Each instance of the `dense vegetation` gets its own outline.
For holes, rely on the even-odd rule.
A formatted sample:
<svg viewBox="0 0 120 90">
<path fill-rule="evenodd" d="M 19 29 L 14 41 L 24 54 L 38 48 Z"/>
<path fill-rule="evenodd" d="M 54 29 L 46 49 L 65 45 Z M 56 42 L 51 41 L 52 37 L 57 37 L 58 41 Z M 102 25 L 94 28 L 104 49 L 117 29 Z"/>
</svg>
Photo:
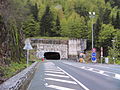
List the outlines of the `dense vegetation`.
<svg viewBox="0 0 120 90">
<path fill-rule="evenodd" d="M 103 47 L 104 49 L 104 56 L 108 56 L 115 57 L 118 59 L 120 56 L 120 1 L 118 0 L 72 0 L 29 0 L 27 1 L 27 5 L 29 8 L 31 17 L 32 18 L 25 22 L 24 29 L 23 29 L 26 36 L 27 37 L 45 36 L 49 37 L 53 37 L 57 36 L 62 37 L 76 38 L 80 38 L 87 39 L 88 41 L 88 49 L 91 49 L 91 37 L 92 19 L 93 19 L 94 39 L 94 43 L 96 48 L 100 49 L 100 47 Z M 90 18 L 89 12 L 95 12 L 96 14 L 94 18 Z"/>
<path fill-rule="evenodd" d="M 106 56 L 115 57 L 119 62 L 120 58 L 120 0 L 0 0 L 0 53 L 0 66 L 2 69 L 0 69 L 0 73 L 3 73 L 0 76 L 4 76 L 4 71 L 3 66 L 9 66 L 13 64 L 11 63 L 25 63 L 23 47 L 24 39 L 24 38 L 31 37 L 40 37 L 44 36 L 51 37 L 63 37 L 76 38 L 80 38 L 87 39 L 88 41 L 88 49 L 91 49 L 91 34 L 92 18 L 89 17 L 89 12 L 95 12 L 96 14 L 94 18 L 93 17 L 94 35 L 94 41 L 95 47 L 99 50 L 101 46 L 102 47 L 104 48 L 104 56 Z"/>
</svg>

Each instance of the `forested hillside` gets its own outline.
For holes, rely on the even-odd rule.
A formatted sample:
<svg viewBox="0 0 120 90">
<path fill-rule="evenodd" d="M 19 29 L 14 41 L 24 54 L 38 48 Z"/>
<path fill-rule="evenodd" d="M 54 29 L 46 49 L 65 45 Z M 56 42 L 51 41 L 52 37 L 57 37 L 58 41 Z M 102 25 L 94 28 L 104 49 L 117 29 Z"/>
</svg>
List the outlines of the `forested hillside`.
<svg viewBox="0 0 120 90">
<path fill-rule="evenodd" d="M 95 12 L 96 14 L 94 18 L 93 17 L 94 37 L 94 43 L 96 48 L 100 49 L 100 47 L 104 47 L 104 56 L 108 56 L 113 57 L 113 54 L 119 61 L 120 59 L 120 0 L 0 0 L 0 66 L 8 66 L 13 62 L 22 63 L 20 62 L 25 62 L 24 51 L 23 52 L 24 39 L 28 37 L 39 37 L 43 36 L 50 37 L 63 37 L 76 38 L 80 38 L 87 39 L 88 41 L 88 49 L 91 49 L 91 34 L 92 22 L 92 18 L 89 17 L 89 12 Z M 0 73 L 4 71 L 0 70 Z M 1 74 L 2 77 L 5 74 Z M 114 40 L 114 42 L 111 41 Z M 115 48 L 112 47 L 115 46 Z"/>
<path fill-rule="evenodd" d="M 95 12 L 96 14 L 94 18 L 93 19 L 94 39 L 94 43 L 96 48 L 100 49 L 100 47 L 103 47 L 104 49 L 104 56 L 108 56 L 108 55 L 113 57 L 113 46 L 115 46 L 114 50 L 115 48 L 117 54 L 115 54 L 117 58 L 120 51 L 120 41 L 119 43 L 120 37 L 120 1 L 118 0 L 72 0 L 28 0 L 27 3 L 27 5 L 30 11 L 30 19 L 26 20 L 23 27 L 23 31 L 27 38 L 28 37 L 32 37 L 43 36 L 52 37 L 56 36 L 63 37 L 76 38 L 80 38 L 87 39 L 88 41 L 88 49 L 91 49 L 91 38 L 92 18 L 90 18 L 89 12 Z M 112 40 L 115 40 L 115 42 L 112 42 Z"/>
</svg>

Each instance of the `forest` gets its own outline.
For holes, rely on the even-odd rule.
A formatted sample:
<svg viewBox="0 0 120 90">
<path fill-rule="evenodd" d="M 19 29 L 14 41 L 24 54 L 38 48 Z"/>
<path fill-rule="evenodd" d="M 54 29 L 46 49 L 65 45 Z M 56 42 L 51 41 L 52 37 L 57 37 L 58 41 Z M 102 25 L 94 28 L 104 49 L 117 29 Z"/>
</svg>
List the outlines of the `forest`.
<svg viewBox="0 0 120 90">
<path fill-rule="evenodd" d="M 117 63 L 120 64 L 120 0 L 0 0 L 0 80 L 2 76 L 3 77 L 9 77 L 4 75 L 8 75 L 10 74 L 6 71 L 11 69 L 8 67 L 16 67 L 16 69 L 12 69 L 13 72 L 20 67 L 25 68 L 25 65 L 22 64 L 25 63 L 25 51 L 23 50 L 25 37 L 26 38 L 31 37 L 61 37 L 78 38 L 87 39 L 88 43 L 88 48 L 86 49 L 90 50 L 91 48 L 91 35 L 92 31 L 91 29 L 93 23 L 94 37 L 94 42 L 95 48 L 100 51 L 100 47 L 103 47 L 104 51 L 104 57 L 108 57 L 111 58 L 111 64 L 113 61 L 112 57 L 115 57 Z M 95 12 L 95 14 L 94 18 L 90 18 L 89 12 Z"/>
</svg>

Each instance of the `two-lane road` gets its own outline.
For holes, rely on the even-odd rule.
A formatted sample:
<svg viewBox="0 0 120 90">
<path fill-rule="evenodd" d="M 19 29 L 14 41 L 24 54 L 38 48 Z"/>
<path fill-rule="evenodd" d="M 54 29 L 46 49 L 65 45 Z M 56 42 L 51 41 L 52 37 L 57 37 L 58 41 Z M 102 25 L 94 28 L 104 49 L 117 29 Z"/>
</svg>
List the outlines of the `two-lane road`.
<svg viewBox="0 0 120 90">
<path fill-rule="evenodd" d="M 82 64 L 78 62 L 64 61 L 60 60 L 58 61 L 53 60 L 55 61 L 46 61 L 39 63 L 39 66 L 28 88 L 28 90 L 120 90 L 120 66 L 118 65 L 110 65 L 92 64 Z"/>
</svg>

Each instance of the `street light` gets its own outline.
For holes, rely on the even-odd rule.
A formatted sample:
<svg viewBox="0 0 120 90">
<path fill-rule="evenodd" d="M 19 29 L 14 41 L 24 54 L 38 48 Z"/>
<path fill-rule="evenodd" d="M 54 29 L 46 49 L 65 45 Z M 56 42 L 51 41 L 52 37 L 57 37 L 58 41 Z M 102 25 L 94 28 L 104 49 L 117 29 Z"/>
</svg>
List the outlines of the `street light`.
<svg viewBox="0 0 120 90">
<path fill-rule="evenodd" d="M 27 62 L 27 66 L 28 68 L 29 60 L 29 50 L 33 49 L 30 43 L 31 42 L 29 38 L 25 40 L 25 45 L 23 49 L 27 50 L 27 61 L 26 64 Z"/>
<path fill-rule="evenodd" d="M 92 18 L 92 50 L 94 47 L 94 40 L 93 35 L 94 37 L 93 30 L 93 19 L 95 16 L 95 12 L 89 12 L 90 18 Z"/>
</svg>

